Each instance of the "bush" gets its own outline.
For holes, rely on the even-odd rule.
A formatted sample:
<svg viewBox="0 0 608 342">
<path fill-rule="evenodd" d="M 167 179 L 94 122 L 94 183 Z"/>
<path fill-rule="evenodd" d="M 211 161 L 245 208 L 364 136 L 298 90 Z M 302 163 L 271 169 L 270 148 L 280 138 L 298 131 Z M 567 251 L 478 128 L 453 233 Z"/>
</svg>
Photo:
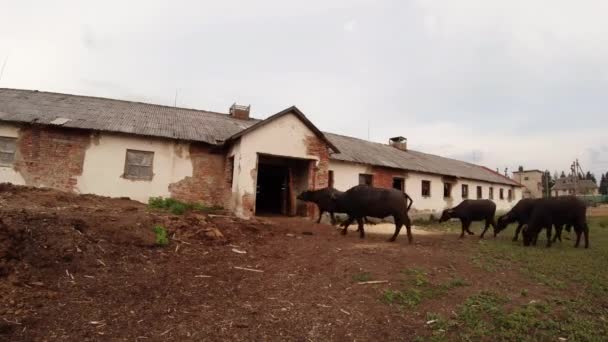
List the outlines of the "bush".
<svg viewBox="0 0 608 342">
<path fill-rule="evenodd" d="M 154 228 L 154 232 L 156 236 L 156 244 L 160 246 L 165 246 L 169 244 L 169 242 L 166 229 L 162 226 L 157 224 Z"/>
<path fill-rule="evenodd" d="M 154 197 L 149 199 L 148 206 L 150 208 L 164 210 L 166 210 L 176 215 L 181 215 L 188 211 L 192 211 L 192 210 L 204 212 L 208 212 L 223 209 L 220 207 L 208 207 L 198 203 L 185 203 L 172 198 Z"/>
</svg>

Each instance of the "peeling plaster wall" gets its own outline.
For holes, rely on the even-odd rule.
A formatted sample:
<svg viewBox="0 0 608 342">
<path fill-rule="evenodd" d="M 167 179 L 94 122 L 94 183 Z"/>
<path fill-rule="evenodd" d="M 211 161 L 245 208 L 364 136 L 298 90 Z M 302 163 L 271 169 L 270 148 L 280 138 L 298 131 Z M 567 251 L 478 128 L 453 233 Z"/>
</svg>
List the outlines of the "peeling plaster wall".
<svg viewBox="0 0 608 342">
<path fill-rule="evenodd" d="M 189 144 L 160 139 L 100 133 L 95 135 L 90 146 L 86 152 L 83 171 L 77 182 L 77 190 L 82 193 L 90 193 L 107 196 L 116 197 L 126 196 L 138 201 L 147 202 L 149 198 L 159 196 L 170 197 L 169 185 L 177 182 L 193 175 L 193 167 L 190 158 L 190 151 Z M 146 151 L 154 152 L 153 167 L 153 180 L 133 180 L 123 178 L 127 149 Z"/>
<path fill-rule="evenodd" d="M 294 158 L 309 159 L 318 161 L 322 158 L 312 149 L 307 145 L 315 134 L 294 115 L 288 114 L 241 137 L 239 142 L 235 143 L 228 153 L 228 157 L 235 156 L 232 191 L 230 202 L 231 208 L 238 216 L 245 218 L 251 217 L 255 210 L 255 201 L 257 174 L 258 153 Z"/>
<path fill-rule="evenodd" d="M 15 165 L 11 166 L 0 166 L 0 182 L 6 182 L 18 185 L 25 185 L 26 183 L 24 178 L 19 172 L 15 170 Z M 19 126 L 2 123 L 0 126 L 0 136 L 4 137 L 19 138 Z M 17 154 L 15 160 L 19 159 L 19 153 L 17 150 Z"/>
</svg>

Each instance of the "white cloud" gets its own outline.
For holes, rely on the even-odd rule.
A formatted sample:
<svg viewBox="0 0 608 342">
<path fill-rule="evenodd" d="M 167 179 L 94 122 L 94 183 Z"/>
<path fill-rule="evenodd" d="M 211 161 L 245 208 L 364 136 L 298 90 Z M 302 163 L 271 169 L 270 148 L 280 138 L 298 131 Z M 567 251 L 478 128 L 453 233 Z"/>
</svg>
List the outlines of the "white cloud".
<svg viewBox="0 0 608 342">
<path fill-rule="evenodd" d="M 391 136 L 404 135 L 412 148 L 444 155 L 475 158 L 491 168 L 522 166 L 563 170 L 576 157 L 589 169 L 608 171 L 606 151 L 600 146 L 608 146 L 606 135 L 602 128 L 608 127 L 608 97 L 608 24 L 603 16 L 608 10 L 608 1 L 521 0 L 505 1 L 470 0 L 450 1 L 427 0 L 401 1 L 346 0 L 293 2 L 275 0 L 249 1 L 133 1 L 101 1 L 9 2 L 0 13 L 0 61 L 11 52 L 0 86 L 87 94 L 172 104 L 176 87 L 180 89 L 179 102 L 184 106 L 223 111 L 233 102 L 251 103 L 255 115 L 262 118 L 295 103 L 322 129 L 366 138 L 368 118 L 372 120 L 372 138 L 383 143 Z"/>
</svg>

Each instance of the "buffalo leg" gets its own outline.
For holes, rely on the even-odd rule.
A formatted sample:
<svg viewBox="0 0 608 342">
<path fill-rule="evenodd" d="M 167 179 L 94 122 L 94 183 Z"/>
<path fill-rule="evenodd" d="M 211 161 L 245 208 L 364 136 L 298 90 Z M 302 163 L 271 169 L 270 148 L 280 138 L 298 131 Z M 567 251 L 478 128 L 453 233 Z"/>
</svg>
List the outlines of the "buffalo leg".
<svg viewBox="0 0 608 342">
<path fill-rule="evenodd" d="M 582 231 L 580 228 L 581 227 L 575 227 L 575 232 L 577 237 L 576 240 L 575 247 L 578 248 L 580 243 Z"/>
<path fill-rule="evenodd" d="M 516 229 L 515 234 L 512 240 L 513 242 L 518 241 L 518 237 L 522 229 L 523 225 L 522 223 L 519 223 L 517 228 Z"/>
<path fill-rule="evenodd" d="M 354 220 L 350 215 L 347 220 L 342 224 L 343 228 L 341 232 L 342 235 L 346 235 L 347 234 L 347 230 L 351 223 L 352 224 Z"/>
<path fill-rule="evenodd" d="M 547 237 L 546 247 L 551 247 L 551 235 L 552 225 L 548 225 L 547 227 L 546 225 L 546 239 Z"/>
<path fill-rule="evenodd" d="M 462 238 L 464 237 L 464 233 L 466 232 L 470 235 L 475 235 L 469 229 L 471 222 L 472 221 L 467 221 L 463 220 L 462 223 L 462 232 L 460 236 L 460 238 Z"/>
<path fill-rule="evenodd" d="M 487 219 L 486 218 L 484 230 L 482 232 L 480 236 L 480 239 L 484 239 L 483 238 L 486 232 L 490 226 L 491 224 L 491 220 Z"/>
<path fill-rule="evenodd" d="M 476 235 L 470 230 L 470 226 L 472 222 L 473 221 L 467 221 L 466 226 L 465 225 L 466 230 L 469 235 Z"/>
<path fill-rule="evenodd" d="M 330 211 L 331 223 L 333 225 L 337 224 L 336 223 L 336 221 L 333 210 L 331 213 Z"/>
<path fill-rule="evenodd" d="M 320 210 L 319 217 L 317 221 L 317 223 L 321 223 L 320 222 L 322 218 L 322 216 L 324 212 L 324 210 Z"/>
<path fill-rule="evenodd" d="M 406 214 L 404 218 L 404 223 L 406 227 L 406 231 L 408 239 L 408 243 L 410 243 L 411 244 L 413 240 L 411 229 L 411 221 L 408 215 Z"/>
<path fill-rule="evenodd" d="M 563 228 L 563 226 L 561 225 L 555 225 L 555 234 L 553 238 L 553 243 L 554 243 L 559 239 L 560 244 L 562 242 L 561 235 Z"/>
<path fill-rule="evenodd" d="M 401 229 L 403 225 L 403 222 L 401 217 L 397 217 L 395 214 L 393 217 L 394 218 L 395 226 L 395 230 L 393 235 L 389 240 L 389 242 L 394 242 L 399 234 Z"/>
<path fill-rule="evenodd" d="M 357 217 L 357 221 L 359 229 L 360 237 L 362 240 L 365 236 L 364 227 L 364 221 L 362 217 Z"/>
</svg>

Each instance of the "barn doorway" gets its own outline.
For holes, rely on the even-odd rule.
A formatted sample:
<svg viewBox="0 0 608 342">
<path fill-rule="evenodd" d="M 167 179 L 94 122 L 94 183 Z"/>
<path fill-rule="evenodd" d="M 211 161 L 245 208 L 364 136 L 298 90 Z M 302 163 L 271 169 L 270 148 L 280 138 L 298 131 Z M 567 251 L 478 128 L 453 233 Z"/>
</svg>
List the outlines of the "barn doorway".
<svg viewBox="0 0 608 342">
<path fill-rule="evenodd" d="M 259 216 L 277 215 L 290 216 L 306 216 L 307 212 L 306 204 L 297 201 L 296 197 L 299 193 L 308 189 L 308 179 L 310 164 L 315 161 L 301 159 L 289 158 L 265 155 L 259 155 L 256 188 L 255 213 Z"/>
</svg>

